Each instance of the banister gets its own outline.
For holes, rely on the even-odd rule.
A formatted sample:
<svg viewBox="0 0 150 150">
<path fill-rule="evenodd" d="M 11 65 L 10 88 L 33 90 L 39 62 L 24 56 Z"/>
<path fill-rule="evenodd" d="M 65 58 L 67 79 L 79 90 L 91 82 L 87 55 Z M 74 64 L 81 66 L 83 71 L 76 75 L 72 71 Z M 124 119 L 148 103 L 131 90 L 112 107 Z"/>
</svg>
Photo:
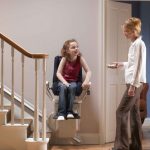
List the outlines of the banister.
<svg viewBox="0 0 150 150">
<path fill-rule="evenodd" d="M 21 47 L 17 44 L 4 35 L 0 33 L 0 38 L 4 41 L 6 42 L 17 50 L 21 53 L 30 58 L 40 59 L 44 58 L 48 58 L 48 54 L 37 53 L 35 54 L 29 53 L 28 51 Z"/>
<path fill-rule="evenodd" d="M 15 72 L 14 74 L 15 68 L 15 63 L 14 50 L 15 50 L 21 53 L 22 59 L 22 88 L 21 111 L 21 115 L 22 119 L 21 124 L 24 125 L 24 56 L 31 58 L 33 58 L 35 62 L 35 71 L 34 69 L 35 75 L 35 93 L 34 112 L 34 137 L 34 141 L 38 141 L 39 139 L 39 94 L 39 80 L 40 82 L 39 75 L 39 63 L 41 58 L 43 61 L 43 95 L 42 118 L 43 116 L 42 123 L 42 129 L 43 127 L 42 134 L 42 139 L 45 143 L 46 139 L 46 101 L 45 97 L 46 85 L 45 86 L 46 78 L 46 58 L 48 58 L 48 54 L 44 54 L 38 53 L 34 54 L 30 53 L 25 49 L 21 47 L 13 41 L 11 40 L 6 36 L 0 33 L 0 37 L 1 55 L 1 96 L 1 102 L 2 108 L 3 110 L 3 106 L 4 88 L 4 82 L 3 84 L 4 78 L 3 79 L 4 73 L 4 43 L 7 43 L 11 48 L 11 56 L 12 62 L 11 60 L 12 68 L 11 66 L 12 70 L 12 84 L 11 103 L 11 125 L 15 125 L 14 113 L 15 107 L 14 97 L 15 97 L 14 93 L 15 79 Z"/>
</svg>

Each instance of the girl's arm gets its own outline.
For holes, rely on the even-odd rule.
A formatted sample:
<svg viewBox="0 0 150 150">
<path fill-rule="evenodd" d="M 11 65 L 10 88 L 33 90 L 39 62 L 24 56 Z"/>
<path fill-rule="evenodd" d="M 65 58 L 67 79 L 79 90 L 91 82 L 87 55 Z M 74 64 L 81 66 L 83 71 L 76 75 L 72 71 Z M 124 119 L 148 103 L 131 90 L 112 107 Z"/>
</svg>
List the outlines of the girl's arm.
<svg viewBox="0 0 150 150">
<path fill-rule="evenodd" d="M 81 56 L 80 62 L 83 68 L 86 73 L 85 79 L 82 84 L 83 89 L 84 88 L 88 88 L 90 85 L 91 71 L 87 64 L 86 60 Z"/>
<path fill-rule="evenodd" d="M 63 78 L 62 74 L 63 70 L 66 60 L 66 58 L 62 57 L 62 58 L 58 67 L 56 75 L 61 82 L 67 86 L 69 86 L 69 83 Z"/>
</svg>

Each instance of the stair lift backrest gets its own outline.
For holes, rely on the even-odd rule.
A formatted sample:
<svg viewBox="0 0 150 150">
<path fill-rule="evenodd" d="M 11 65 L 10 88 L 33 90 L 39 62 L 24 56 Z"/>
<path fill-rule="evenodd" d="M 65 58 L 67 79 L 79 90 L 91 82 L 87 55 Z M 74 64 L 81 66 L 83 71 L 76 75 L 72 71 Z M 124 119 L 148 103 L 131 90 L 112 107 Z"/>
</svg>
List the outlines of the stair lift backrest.
<svg viewBox="0 0 150 150">
<path fill-rule="evenodd" d="M 54 95 L 59 95 L 59 91 L 58 84 L 59 80 L 56 75 L 57 70 L 62 57 L 60 56 L 56 56 L 54 59 L 54 66 L 53 79 L 52 90 Z M 82 87 L 81 89 L 82 81 L 82 69 L 81 67 L 79 74 L 77 83 L 77 87 L 76 96 L 80 96 L 80 95 L 82 92 Z"/>
</svg>

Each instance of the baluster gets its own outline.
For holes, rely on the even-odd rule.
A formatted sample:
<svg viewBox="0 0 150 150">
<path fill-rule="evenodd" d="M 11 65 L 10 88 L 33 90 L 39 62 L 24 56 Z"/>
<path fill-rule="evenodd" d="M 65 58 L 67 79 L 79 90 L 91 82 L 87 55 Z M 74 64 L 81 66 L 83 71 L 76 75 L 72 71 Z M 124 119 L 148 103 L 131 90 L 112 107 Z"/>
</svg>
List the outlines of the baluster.
<svg viewBox="0 0 150 150">
<path fill-rule="evenodd" d="M 21 61 L 22 59 L 22 94 L 21 107 L 21 122 L 23 126 L 24 124 L 24 56 L 23 53 L 21 59 L 22 57 Z"/>
<path fill-rule="evenodd" d="M 3 101 L 4 95 L 4 82 L 3 84 L 4 78 L 3 79 L 4 75 L 3 77 L 4 73 L 4 42 L 5 41 L 1 40 L 1 53 L 2 51 L 1 56 L 1 109 L 3 109 L 4 105 L 3 107 L 3 102 L 4 100 Z"/>
<path fill-rule="evenodd" d="M 35 105 L 34 119 L 34 140 L 37 141 L 38 141 L 39 137 L 39 128 L 38 115 L 39 117 L 38 112 L 39 114 L 38 105 L 38 97 L 39 99 L 38 90 L 38 85 L 39 87 L 38 82 L 39 82 L 38 77 L 38 68 L 39 70 L 38 66 L 39 68 L 38 64 L 38 60 L 36 58 L 35 60 L 35 103 L 34 107 Z"/>
<path fill-rule="evenodd" d="M 42 138 L 44 142 L 46 139 L 46 102 L 45 98 L 46 94 L 46 59 L 43 59 L 43 101 L 42 116 L 43 116 L 42 119 Z"/>
<path fill-rule="evenodd" d="M 12 61 L 12 88 L 11 101 L 11 124 L 14 125 L 14 49 L 15 48 L 11 47 L 11 51 Z"/>
</svg>

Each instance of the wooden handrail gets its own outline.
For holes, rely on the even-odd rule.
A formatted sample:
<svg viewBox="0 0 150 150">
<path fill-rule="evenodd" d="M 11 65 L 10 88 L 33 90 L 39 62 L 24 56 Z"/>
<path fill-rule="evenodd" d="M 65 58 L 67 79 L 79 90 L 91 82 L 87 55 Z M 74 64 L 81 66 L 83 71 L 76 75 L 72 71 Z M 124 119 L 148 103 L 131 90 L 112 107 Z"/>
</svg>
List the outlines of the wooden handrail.
<svg viewBox="0 0 150 150">
<path fill-rule="evenodd" d="M 39 54 L 41 53 L 33 54 L 28 52 L 28 51 L 21 47 L 17 44 L 11 40 L 7 37 L 0 33 L 0 38 L 4 41 L 6 42 L 17 50 L 21 53 L 30 58 L 40 59 L 43 58 L 48 58 L 48 54 Z"/>
</svg>

